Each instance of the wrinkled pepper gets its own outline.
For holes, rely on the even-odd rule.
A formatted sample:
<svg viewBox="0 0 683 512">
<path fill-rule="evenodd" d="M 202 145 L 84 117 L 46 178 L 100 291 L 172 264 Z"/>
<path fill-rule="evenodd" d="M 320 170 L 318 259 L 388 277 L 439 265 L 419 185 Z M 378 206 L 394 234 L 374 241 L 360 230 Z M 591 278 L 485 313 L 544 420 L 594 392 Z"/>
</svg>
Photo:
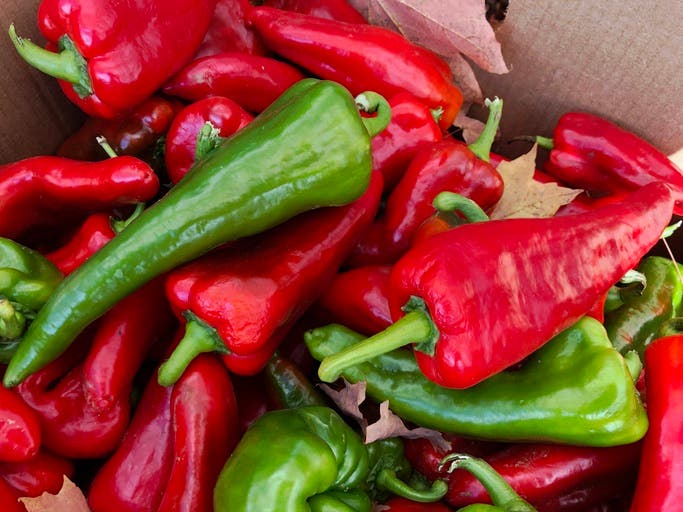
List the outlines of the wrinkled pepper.
<svg viewBox="0 0 683 512">
<path fill-rule="evenodd" d="M 498 99 L 486 103 L 491 108 L 487 124 L 480 137 L 469 146 L 450 138 L 424 145 L 413 157 L 405 173 L 387 199 L 383 212 L 362 238 L 349 260 L 351 266 L 393 263 L 410 248 L 413 238 L 420 227 L 435 211 L 433 201 L 436 195 L 447 190 L 462 195 L 472 200 L 485 210 L 496 204 L 503 194 L 503 179 L 494 166 L 488 162 L 490 150 L 501 116 L 503 104 L 502 100 Z"/>
<path fill-rule="evenodd" d="M 126 156 L 112 158 L 99 162 L 84 162 L 60 157 L 38 156 L 0 166 L 0 196 L 4 198 L 0 206 L 0 235 L 16 239 L 32 228 L 62 226 L 66 223 L 85 217 L 89 213 L 146 201 L 154 197 L 159 188 L 159 180 L 148 164 L 134 157 Z"/>
<path fill-rule="evenodd" d="M 586 317 L 558 335 L 538 350 L 518 369 L 502 372 L 468 389 L 451 389 L 442 387 L 425 378 L 410 351 L 396 350 L 343 369 L 343 376 L 350 383 L 366 381 L 368 396 L 377 402 L 389 401 L 391 410 L 405 420 L 442 432 L 495 441 L 528 441 L 553 442 L 591 446 L 612 446 L 634 442 L 643 437 L 647 428 L 647 416 L 635 389 L 632 376 L 624 358 L 612 347 L 602 325 L 594 319 Z M 357 345 L 364 337 L 337 324 L 310 330 L 304 338 L 314 358 L 320 360 L 347 347 Z"/>
<path fill-rule="evenodd" d="M 683 431 L 681 419 L 683 411 L 683 336 L 676 334 L 657 339 L 645 349 L 645 380 L 647 392 L 647 411 L 651 426 L 644 439 L 642 456 L 635 493 L 630 510 L 634 512 L 643 512 L 673 510 L 680 508 L 683 497 L 683 489 L 679 480 L 683 457 Z"/>
<path fill-rule="evenodd" d="M 598 195 L 618 194 L 635 190 L 651 182 L 662 182 L 669 185 L 676 202 L 674 212 L 677 216 L 683 214 L 683 172 L 659 150 L 637 135 L 601 117 L 583 112 L 568 112 L 561 117 L 555 127 L 552 140 L 540 138 L 540 144 L 551 149 L 548 161 L 544 165 L 545 171 L 570 186 L 584 189 Z"/>
<path fill-rule="evenodd" d="M 348 350 L 325 358 L 319 369 L 321 379 L 328 382 L 336 379 L 344 368 L 413 342 L 414 353 L 421 369 L 430 380 L 445 387 L 464 388 L 474 385 L 520 361 L 586 314 L 605 293 L 656 244 L 671 218 L 674 199 L 667 185 L 654 182 L 631 194 L 627 202 L 611 205 L 580 215 L 548 218 L 509 219 L 465 224 L 434 236 L 413 247 L 394 265 L 391 276 L 389 301 L 395 323 L 391 327 Z M 563 247 L 564 253 L 557 255 L 557 247 Z"/>
<path fill-rule="evenodd" d="M 170 272 L 167 282 L 167 296 L 173 308 L 186 319 L 186 335 L 159 371 L 160 382 L 167 386 L 175 381 L 192 358 L 201 352 L 216 351 L 222 354 L 225 363 L 230 370 L 241 375 L 255 374 L 263 368 L 281 340 L 318 297 L 323 286 L 330 281 L 352 249 L 362 231 L 372 220 L 379 206 L 382 188 L 381 175 L 374 171 L 370 185 L 362 197 L 350 204 L 342 207 L 320 209 L 300 215 L 275 229 L 216 251 Z"/>
<path fill-rule="evenodd" d="M 175 118 L 168 131 L 164 146 L 164 156 L 167 174 L 173 183 L 177 183 L 203 155 L 221 143 L 223 139 L 232 135 L 249 123 L 254 118 L 236 103 L 228 98 L 217 96 L 212 96 L 189 105 L 180 111 Z M 207 141 L 203 142 L 203 148 L 198 143 L 198 137 L 200 133 Z M 209 131 L 205 135 L 205 127 L 206 123 L 210 123 Z"/>
<path fill-rule="evenodd" d="M 368 24 L 348 23 L 265 7 L 257 7 L 251 11 L 250 19 L 267 46 L 275 53 L 300 66 L 319 77 L 335 81 L 345 86 L 354 94 L 373 89 L 387 98 L 404 91 L 410 92 L 432 109 L 441 110 L 439 125 L 444 132 L 452 124 L 462 104 L 462 93 L 453 83 L 451 71 L 446 63 L 430 51 L 412 43 L 396 32 Z"/>
<path fill-rule="evenodd" d="M 253 8 L 249 0 L 217 0 L 211 22 L 202 42 L 193 60 L 208 56 L 231 51 L 236 51 L 258 55 L 265 55 L 268 51 L 258 36 L 246 23 L 249 11 Z"/>
<path fill-rule="evenodd" d="M 37 69 L 56 78 L 67 97 L 88 114 L 94 117 L 112 118 L 125 113 L 151 96 L 160 86 L 186 63 L 198 49 L 211 21 L 217 0 L 154 0 L 142 3 L 132 2 L 91 1 L 43 0 L 38 8 L 38 26 L 48 42 L 48 49 L 44 49 L 27 40 L 18 37 L 10 26 L 10 36 L 18 52 L 24 60 Z"/>
<path fill-rule="evenodd" d="M 375 118 L 361 118 L 353 99 L 344 88 L 335 83 L 309 79 L 298 83 L 281 96 L 271 108 L 204 158 L 183 180 L 152 206 L 143 212 L 122 232 L 65 279 L 52 295 L 29 328 L 7 368 L 3 381 L 7 387 L 13 386 L 63 353 L 82 330 L 124 297 L 155 277 L 192 259 L 223 243 L 266 230 L 306 210 L 326 205 L 339 205 L 351 202 L 363 194 L 369 183 L 371 171 L 370 138 L 385 127 L 390 116 L 387 102 L 380 97 L 369 93 L 378 109 Z M 216 193 L 224 188 L 231 193 Z"/>
<path fill-rule="evenodd" d="M 296 12 L 313 16 L 350 23 L 358 23 L 363 24 L 367 23 L 365 19 L 347 0 L 265 0 L 262 5 L 269 7 Z"/>
<path fill-rule="evenodd" d="M 250 112 L 260 113 L 278 98 L 282 93 L 304 77 L 300 71 L 287 63 L 263 56 L 237 52 L 226 52 L 202 58 L 190 63 L 164 85 L 163 92 L 190 101 L 197 101 L 212 96 L 221 96 L 229 98 Z"/>
<path fill-rule="evenodd" d="M 606 313 L 604 325 L 614 346 L 623 353 L 630 350 L 636 350 L 642 358 L 646 347 L 660 335 L 660 331 L 666 322 L 678 314 L 683 296 L 683 282 L 681 282 L 681 271 L 676 263 L 669 259 L 657 256 L 650 256 L 643 259 L 635 269 L 646 277 L 646 283 L 643 289 L 638 291 L 632 286 L 619 289 L 622 305 L 616 309 Z"/>
<path fill-rule="evenodd" d="M 35 413 L 17 394 L 14 390 L 10 390 L 0 386 L 0 461 L 9 462 L 19 462 L 29 460 L 38 454 L 42 438 L 40 421 Z"/>
<path fill-rule="evenodd" d="M 142 156 L 152 148 L 169 127 L 180 106 L 174 102 L 159 96 L 152 96 L 136 107 L 128 114 L 122 117 L 111 120 L 107 120 L 99 118 L 88 118 L 81 127 L 64 141 L 56 151 L 56 155 L 77 160 L 92 161 L 103 160 L 108 156 L 96 139 L 99 135 L 104 137 L 117 155 Z"/>
</svg>

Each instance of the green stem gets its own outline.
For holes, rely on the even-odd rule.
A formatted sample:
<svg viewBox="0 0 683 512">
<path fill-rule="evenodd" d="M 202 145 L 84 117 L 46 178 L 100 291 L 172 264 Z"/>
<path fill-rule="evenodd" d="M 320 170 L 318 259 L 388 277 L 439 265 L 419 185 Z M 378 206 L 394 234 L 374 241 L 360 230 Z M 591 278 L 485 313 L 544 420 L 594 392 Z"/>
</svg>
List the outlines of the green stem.
<svg viewBox="0 0 683 512">
<path fill-rule="evenodd" d="M 463 454 L 450 454 L 440 461 L 442 467 L 450 462 L 449 473 L 459 468 L 466 470 L 476 477 L 484 487 L 490 496 L 492 503 L 503 511 L 516 512 L 536 512 L 536 509 L 518 495 L 515 491 L 495 469 L 482 459 Z"/>
<path fill-rule="evenodd" d="M 489 109 L 489 115 L 484 129 L 478 138 L 467 147 L 480 159 L 486 162 L 490 162 L 490 151 L 498 129 L 502 115 L 503 100 L 497 97 L 492 100 L 486 99 L 485 104 Z"/>
<path fill-rule="evenodd" d="M 398 478 L 395 471 L 388 468 L 384 468 L 379 473 L 376 480 L 377 485 L 394 494 L 421 503 L 428 503 L 438 501 L 444 497 L 448 490 L 448 484 L 442 480 L 435 480 L 429 489 L 419 489 L 415 488 Z"/>
<path fill-rule="evenodd" d="M 226 138 L 220 136 L 220 131 L 210 121 L 206 121 L 200 130 L 197 136 L 194 161 L 197 162 L 201 160 L 212 151 L 218 147 Z"/>
<path fill-rule="evenodd" d="M 481 207 L 474 201 L 460 194 L 445 191 L 438 194 L 433 201 L 433 206 L 438 210 L 442 212 L 451 212 L 456 211 L 464 216 L 468 222 L 472 223 L 477 222 L 488 221 L 489 217 Z"/>
<path fill-rule="evenodd" d="M 84 97 L 93 94 L 92 85 L 88 73 L 87 64 L 76 48 L 74 44 L 68 37 L 64 36 L 59 40 L 59 53 L 52 52 L 40 47 L 31 41 L 17 35 L 13 24 L 11 24 L 8 31 L 10 38 L 20 56 L 31 66 L 51 76 L 71 83 L 79 96 Z"/>
<path fill-rule="evenodd" d="M 391 107 L 385 98 L 377 93 L 371 91 L 367 91 L 356 96 L 355 101 L 359 110 L 366 113 L 374 113 L 374 117 L 362 117 L 362 121 L 367 131 L 371 138 L 383 131 L 387 126 L 391 119 Z"/>
<path fill-rule="evenodd" d="M 109 158 L 114 158 L 118 156 L 105 137 L 101 135 L 96 137 L 96 141 L 105 152 Z"/>
<path fill-rule="evenodd" d="M 344 369 L 363 362 L 411 343 L 418 343 L 429 342 L 434 335 L 435 328 L 429 315 L 419 309 L 410 312 L 383 331 L 355 345 L 349 347 L 333 355 L 324 358 L 319 366 L 318 373 L 320 379 L 325 382 L 332 382 L 339 378 Z"/>
<path fill-rule="evenodd" d="M 554 146 L 554 142 L 552 138 L 545 137 L 539 136 L 535 136 L 533 139 L 538 145 L 540 147 L 547 150 L 552 150 Z"/>
<path fill-rule="evenodd" d="M 194 358 L 203 353 L 216 352 L 223 354 L 230 353 L 214 328 L 189 311 L 185 311 L 183 314 L 187 320 L 185 330 L 185 334 L 168 359 L 160 365 L 158 372 L 158 383 L 163 386 L 170 386 L 178 380 Z"/>
<path fill-rule="evenodd" d="M 640 375 L 643 368 L 642 362 L 638 353 L 636 350 L 630 350 L 623 356 L 628 369 L 633 381 L 637 381 Z"/>
<path fill-rule="evenodd" d="M 17 311 L 7 298 L 0 298 L 0 340 L 7 341 L 13 340 L 20 337 L 24 332 L 26 325 L 26 319 L 24 315 Z"/>
<path fill-rule="evenodd" d="M 144 210 L 145 204 L 141 202 L 136 204 L 135 209 L 132 214 L 128 217 L 124 219 L 111 219 L 110 222 L 112 229 L 116 234 L 120 233 L 138 217 Z"/>
</svg>

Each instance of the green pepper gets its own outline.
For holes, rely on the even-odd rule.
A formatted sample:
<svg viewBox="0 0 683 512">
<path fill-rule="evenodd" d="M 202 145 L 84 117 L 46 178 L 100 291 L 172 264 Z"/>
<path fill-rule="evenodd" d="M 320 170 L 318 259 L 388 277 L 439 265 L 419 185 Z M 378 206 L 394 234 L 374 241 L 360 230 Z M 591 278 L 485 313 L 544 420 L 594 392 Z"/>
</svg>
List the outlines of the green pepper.
<svg viewBox="0 0 683 512">
<path fill-rule="evenodd" d="M 365 381 L 367 395 L 377 402 L 388 400 L 392 411 L 407 421 L 442 432 L 497 441 L 542 441 L 591 446 L 609 446 L 630 443 L 643 437 L 648 427 L 647 416 L 633 383 L 626 361 L 612 346 L 602 325 L 596 320 L 586 317 L 559 334 L 530 356 L 520 368 L 499 373 L 470 388 L 460 390 L 442 387 L 430 381 L 422 374 L 411 352 L 399 349 L 345 369 L 341 375 L 351 383 Z M 334 324 L 307 332 L 304 339 L 311 353 L 318 361 L 362 341 L 365 337 L 342 326 Z"/>
<path fill-rule="evenodd" d="M 390 117 L 390 108 L 384 99 L 373 93 L 363 93 L 378 114 L 374 117 L 361 117 L 353 98 L 347 90 L 335 82 L 305 79 L 293 86 L 245 128 L 226 140 L 197 163 L 182 180 L 157 202 L 139 215 L 127 228 L 64 280 L 45 305 L 27 331 L 4 376 L 4 384 L 10 388 L 59 356 L 84 328 L 123 298 L 153 278 L 226 242 L 269 229 L 304 211 L 323 206 L 347 204 L 360 196 L 368 186 L 372 167 L 371 138 L 385 127 Z"/>
<path fill-rule="evenodd" d="M 0 238 L 0 362 L 7 362 L 12 352 L 16 349 L 17 341 L 23 334 L 26 326 L 46 302 L 63 277 L 60 271 L 47 259 L 39 253 L 12 240 L 5 238 Z"/>
<path fill-rule="evenodd" d="M 610 339 L 615 348 L 623 353 L 635 349 L 642 359 L 646 347 L 660 335 L 660 330 L 664 324 L 678 313 L 683 295 L 683 286 L 678 265 L 669 259 L 656 256 L 650 256 L 643 259 L 636 270 L 645 276 L 645 287 L 632 285 L 618 290 L 622 304 L 617 308 L 606 312 L 604 324 Z"/>
</svg>

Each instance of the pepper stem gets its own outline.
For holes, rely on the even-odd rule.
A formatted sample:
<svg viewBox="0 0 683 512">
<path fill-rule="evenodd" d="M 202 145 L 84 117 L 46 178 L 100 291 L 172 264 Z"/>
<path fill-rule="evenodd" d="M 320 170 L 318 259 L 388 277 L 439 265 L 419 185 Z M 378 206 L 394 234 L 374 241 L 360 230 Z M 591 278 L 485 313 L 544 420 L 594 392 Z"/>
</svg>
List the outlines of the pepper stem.
<svg viewBox="0 0 683 512">
<path fill-rule="evenodd" d="M 168 359 L 159 366 L 157 381 L 161 386 L 170 386 L 178 380 L 194 358 L 203 353 L 214 352 L 225 354 L 230 353 L 214 328 L 189 311 L 184 311 L 183 316 L 187 319 L 184 336 L 175 348 Z"/>
<path fill-rule="evenodd" d="M 519 496 L 516 492 L 495 469 L 482 459 L 463 454 L 450 454 L 441 461 L 440 468 L 451 462 L 451 464 L 448 470 L 449 473 L 458 468 L 465 469 L 477 478 L 487 491 L 493 504 L 503 511 L 526 512 L 536 512 L 535 508 Z"/>
<path fill-rule="evenodd" d="M 478 158 L 486 162 L 490 162 L 490 151 L 502 117 L 503 100 L 497 97 L 492 100 L 486 99 L 485 104 L 489 109 L 489 113 L 485 127 L 479 137 L 472 143 L 468 147 Z"/>
<path fill-rule="evenodd" d="M 318 377 L 325 382 L 334 382 L 346 368 L 363 362 L 411 343 L 428 343 L 433 340 L 436 329 L 430 317 L 424 310 L 416 309 L 411 311 L 381 332 L 322 360 L 318 370 Z"/>
<path fill-rule="evenodd" d="M 360 111 L 367 113 L 374 113 L 374 117 L 362 117 L 361 119 L 367 131 L 371 138 L 383 131 L 388 125 L 391 119 L 391 107 L 385 98 L 379 94 L 372 91 L 367 91 L 356 96 L 355 101 L 356 105 Z"/>
<path fill-rule="evenodd" d="M 111 218 L 110 223 L 112 229 L 116 234 L 120 233 L 138 217 L 143 212 L 145 208 L 145 204 L 141 202 L 136 203 L 135 209 L 132 214 L 128 217 L 124 219 L 117 219 Z"/>
<path fill-rule="evenodd" d="M 105 152 L 109 158 L 114 158 L 118 156 L 105 137 L 101 135 L 96 136 L 96 141 Z"/>
<path fill-rule="evenodd" d="M 14 308 L 10 301 L 6 298 L 0 298 L 0 340 L 6 341 L 13 340 L 20 337 L 24 332 L 26 325 L 26 320 L 25 316 Z"/>
<path fill-rule="evenodd" d="M 448 490 L 448 484 L 442 480 L 435 480 L 429 489 L 418 489 L 411 486 L 402 480 L 397 476 L 395 471 L 388 468 L 383 468 L 378 474 L 376 480 L 376 484 L 386 490 L 398 496 L 406 498 L 416 502 L 427 503 L 438 501 L 444 497 Z"/>
<path fill-rule="evenodd" d="M 540 147 L 547 150 L 552 150 L 554 146 L 554 142 L 552 138 L 539 136 L 534 136 L 534 140 L 538 145 Z"/>
<path fill-rule="evenodd" d="M 196 142 L 195 157 L 195 163 L 201 160 L 212 151 L 218 147 L 226 138 L 220 136 L 220 130 L 213 125 L 210 121 L 206 121 L 198 133 Z"/>
<path fill-rule="evenodd" d="M 15 25 L 11 24 L 8 31 L 10 38 L 20 56 L 31 66 L 48 75 L 71 83 L 76 93 L 82 98 L 93 94 L 92 86 L 89 76 L 86 62 L 76 48 L 73 42 L 66 35 L 59 39 L 59 54 L 42 48 L 29 40 L 16 35 Z"/>
<path fill-rule="evenodd" d="M 456 211 L 464 216 L 467 221 L 471 223 L 477 222 L 488 221 L 489 217 L 481 207 L 474 201 L 460 194 L 446 191 L 437 194 L 432 203 L 435 208 L 441 212 L 451 212 Z"/>
</svg>

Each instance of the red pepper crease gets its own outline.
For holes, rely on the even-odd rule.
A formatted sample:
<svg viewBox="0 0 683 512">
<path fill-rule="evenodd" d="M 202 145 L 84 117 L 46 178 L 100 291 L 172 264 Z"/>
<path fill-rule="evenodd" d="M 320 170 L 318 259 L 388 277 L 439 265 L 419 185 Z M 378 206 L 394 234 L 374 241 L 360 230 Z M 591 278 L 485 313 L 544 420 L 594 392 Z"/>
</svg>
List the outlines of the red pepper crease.
<svg viewBox="0 0 683 512">
<path fill-rule="evenodd" d="M 95 117 L 111 118 L 126 112 L 143 102 L 190 59 L 199 47 L 212 19 L 216 0 L 154 0 L 143 2 L 119 2 L 104 0 L 85 2 L 69 0 L 43 0 L 38 9 L 38 24 L 50 47 L 59 44 L 68 48 L 57 56 L 29 46 L 26 41 L 16 41 L 15 45 L 24 59 L 39 69 L 59 78 L 60 85 L 68 97 L 87 113 Z M 65 71 L 64 60 L 70 60 L 72 67 Z"/>
<path fill-rule="evenodd" d="M 0 386 L 0 461 L 11 462 L 17 462 L 29 460 L 37 454 L 41 444 L 41 428 L 39 420 L 35 413 L 21 398 L 15 391 Z"/>
<path fill-rule="evenodd" d="M 598 116 L 582 112 L 571 112 L 563 115 L 559 120 L 554 130 L 551 152 L 544 168 L 550 174 L 571 186 L 584 189 L 597 195 L 608 195 L 632 191 L 654 181 L 669 184 L 676 201 L 674 212 L 677 216 L 683 214 L 683 171 L 651 144 L 638 136 Z"/>
<path fill-rule="evenodd" d="M 213 96 L 193 103 L 180 111 L 172 123 L 167 135 L 165 145 L 165 158 L 167 174 L 173 183 L 177 183 L 189 170 L 197 159 L 197 139 L 200 132 L 207 122 L 211 124 L 212 128 L 218 131 L 217 136 L 223 138 L 230 136 L 251 122 L 253 116 L 244 110 L 236 103 L 228 98 L 217 96 Z"/>
<path fill-rule="evenodd" d="M 213 252 L 171 272 L 167 281 L 167 296 L 176 312 L 190 312 L 196 319 L 187 323 L 187 337 L 160 370 L 160 379 L 168 381 L 162 374 L 177 376 L 184 366 L 200 351 L 222 350 L 224 361 L 230 370 L 240 375 L 251 375 L 261 370 L 288 331 L 318 297 L 322 289 L 333 277 L 357 240 L 378 209 L 382 186 L 381 174 L 374 172 L 369 187 L 363 196 L 347 206 L 320 209 L 301 215 L 274 229 L 241 242 Z"/>
<path fill-rule="evenodd" d="M 114 157 L 100 162 L 84 162 L 60 157 L 38 156 L 0 166 L 0 196 L 4 198 L 0 205 L 0 236 L 15 238 L 33 228 L 60 225 L 98 210 L 109 210 L 115 207 L 133 204 L 151 199 L 158 191 L 159 181 L 153 170 L 145 162 L 129 156 Z"/>
<path fill-rule="evenodd" d="M 10 463 L 0 462 L 0 479 L 18 492 L 21 497 L 36 497 L 45 492 L 52 494 L 57 494 L 63 485 L 63 477 L 73 478 L 75 470 L 73 462 L 69 459 L 60 457 L 41 449 L 36 456 L 27 461 Z"/>
<path fill-rule="evenodd" d="M 237 442 L 239 437 L 237 403 L 231 382 L 226 369 L 219 360 L 210 355 L 203 355 L 194 360 L 178 382 L 174 385 L 171 399 L 174 459 L 163 497 L 157 511 L 211 512 L 213 508 L 213 490 L 219 473 Z"/>
<path fill-rule="evenodd" d="M 127 115 L 114 119 L 88 118 L 82 126 L 65 140 L 57 150 L 56 155 L 77 160 L 92 161 L 102 160 L 109 157 L 96 140 L 97 136 L 103 136 L 117 155 L 140 156 L 152 148 L 159 138 L 165 133 L 179 108 L 176 102 L 157 96 L 152 96 L 136 107 Z"/>
<path fill-rule="evenodd" d="M 373 90 L 387 98 L 404 91 L 410 92 L 432 109 L 442 109 L 439 125 L 444 131 L 451 125 L 462 103 L 462 94 L 454 84 L 448 66 L 433 53 L 410 42 L 396 32 L 367 24 L 348 23 L 265 7 L 257 7 L 251 13 L 250 20 L 268 47 L 277 54 L 302 67 L 317 76 L 341 83 L 355 95 L 367 90 Z"/>
<path fill-rule="evenodd" d="M 236 51 L 258 55 L 265 55 L 268 51 L 256 33 L 246 25 L 246 21 L 249 11 L 253 8 L 249 0 L 217 0 L 216 5 L 211 22 L 202 42 L 193 60 L 203 57 L 231 51 Z"/>
<path fill-rule="evenodd" d="M 680 483 L 680 475 L 683 468 L 683 389 L 683 336 L 676 334 L 657 339 L 646 348 L 644 357 L 647 413 L 650 425 L 644 440 L 642 458 L 634 497 L 630 510 L 636 512 L 679 510 L 683 501 L 683 488 Z"/>
<path fill-rule="evenodd" d="M 328 19 L 351 23 L 358 23 L 363 24 L 367 23 L 365 19 L 347 0 L 265 0 L 262 5 L 270 7 Z"/>
<path fill-rule="evenodd" d="M 192 102 L 212 96 L 223 96 L 231 99 L 250 112 L 260 113 L 287 89 L 305 77 L 296 68 L 283 62 L 267 57 L 238 52 L 226 52 L 202 58 L 190 63 L 164 85 L 163 92 Z"/>
</svg>

